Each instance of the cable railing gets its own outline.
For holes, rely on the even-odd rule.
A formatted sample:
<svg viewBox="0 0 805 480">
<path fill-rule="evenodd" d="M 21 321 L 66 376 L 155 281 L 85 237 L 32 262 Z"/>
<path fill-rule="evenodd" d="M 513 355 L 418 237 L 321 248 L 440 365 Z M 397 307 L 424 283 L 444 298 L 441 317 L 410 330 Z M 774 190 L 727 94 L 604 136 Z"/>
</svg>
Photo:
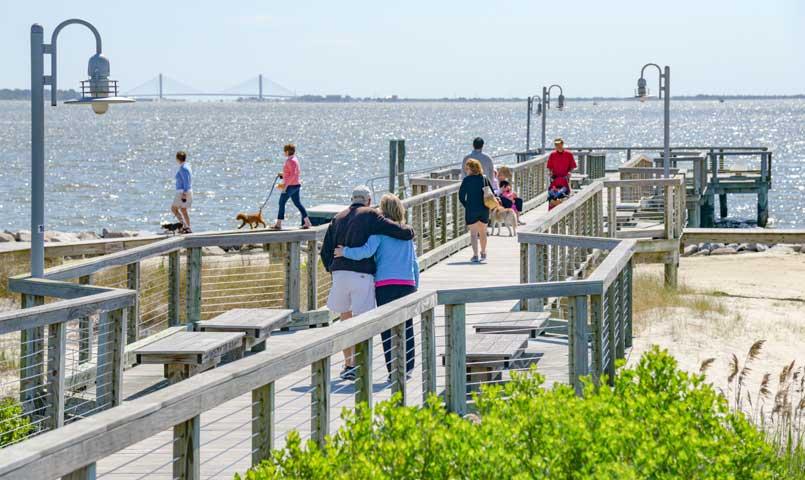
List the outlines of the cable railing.
<svg viewBox="0 0 805 480">
<path fill-rule="evenodd" d="M 630 340 L 631 292 L 628 286 L 635 241 L 590 237 L 580 238 L 549 234 L 523 233 L 520 239 L 536 244 L 603 252 L 586 273 L 571 279 L 486 287 L 418 292 L 324 329 L 307 329 L 271 336 L 269 348 L 166 387 L 76 423 L 5 449 L 0 465 L 0 478 L 55 478 L 92 472 L 99 478 L 112 478 L 125 474 L 133 478 L 214 478 L 244 471 L 262 461 L 292 431 L 321 445 L 341 424 L 338 412 L 362 402 L 369 404 L 395 396 L 406 405 L 422 405 L 428 395 L 438 394 L 449 410 L 461 414 L 473 410 L 474 394 L 485 385 L 507 382 L 514 372 L 529 370 L 533 364 L 556 381 L 568 381 L 580 388 L 580 377 L 592 372 L 596 380 L 611 372 Z M 541 311 L 508 311 L 501 306 L 522 299 L 554 299 Z M 341 351 L 355 345 L 355 382 L 344 382 L 338 375 L 344 364 Z M 502 335 L 499 330 L 510 327 L 514 330 Z M 386 331 L 387 344 L 379 338 Z M 482 311 L 474 305 L 489 305 Z"/>
</svg>

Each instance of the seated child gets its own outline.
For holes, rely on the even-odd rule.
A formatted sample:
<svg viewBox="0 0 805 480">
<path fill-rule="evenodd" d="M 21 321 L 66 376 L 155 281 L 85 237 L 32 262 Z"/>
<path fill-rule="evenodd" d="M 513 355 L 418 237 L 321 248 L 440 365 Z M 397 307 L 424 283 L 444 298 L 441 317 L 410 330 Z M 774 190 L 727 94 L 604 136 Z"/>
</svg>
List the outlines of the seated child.
<svg viewBox="0 0 805 480">
<path fill-rule="evenodd" d="M 518 225 L 524 225 L 525 223 L 520 220 L 520 214 L 523 208 L 523 201 L 513 192 L 511 184 L 508 180 L 500 180 L 499 184 L 500 188 L 500 195 L 501 205 L 505 208 L 510 208 L 514 210 Z"/>
<path fill-rule="evenodd" d="M 569 188 L 559 182 L 553 182 L 551 184 L 548 191 L 549 209 L 550 210 L 562 203 L 569 195 Z"/>
</svg>

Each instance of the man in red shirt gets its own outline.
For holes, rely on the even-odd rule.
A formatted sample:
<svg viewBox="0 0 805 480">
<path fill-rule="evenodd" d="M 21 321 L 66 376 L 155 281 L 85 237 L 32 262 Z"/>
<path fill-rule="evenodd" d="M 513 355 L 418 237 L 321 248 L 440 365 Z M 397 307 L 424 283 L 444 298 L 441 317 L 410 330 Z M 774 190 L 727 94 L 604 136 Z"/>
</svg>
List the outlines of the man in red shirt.
<svg viewBox="0 0 805 480">
<path fill-rule="evenodd" d="M 564 151 L 564 144 L 561 138 L 554 139 L 555 151 L 550 154 L 547 164 L 547 167 L 551 173 L 551 182 L 548 193 L 549 205 L 549 210 L 559 205 L 566 197 L 570 195 L 570 172 L 577 168 L 577 165 L 572 154 L 568 151 Z"/>
<path fill-rule="evenodd" d="M 555 151 L 550 154 L 547 164 L 547 167 L 551 173 L 551 186 L 557 188 L 565 187 L 570 193 L 570 173 L 578 167 L 571 152 L 565 150 L 564 147 L 563 139 L 558 138 L 554 140 Z"/>
</svg>

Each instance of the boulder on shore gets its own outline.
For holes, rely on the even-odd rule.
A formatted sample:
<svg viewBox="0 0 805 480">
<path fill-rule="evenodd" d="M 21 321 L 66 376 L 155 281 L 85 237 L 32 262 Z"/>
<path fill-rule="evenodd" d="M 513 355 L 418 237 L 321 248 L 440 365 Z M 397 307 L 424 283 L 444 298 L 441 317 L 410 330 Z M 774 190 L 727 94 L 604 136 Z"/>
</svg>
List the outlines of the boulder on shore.
<svg viewBox="0 0 805 480">
<path fill-rule="evenodd" d="M 136 236 L 136 232 L 122 230 L 120 231 L 111 231 L 105 228 L 103 228 L 101 238 L 123 238 L 134 237 Z"/>
<path fill-rule="evenodd" d="M 100 238 L 100 237 L 96 232 L 92 231 L 85 231 L 77 234 L 79 240 L 83 241 L 90 240 L 96 240 Z"/>
<path fill-rule="evenodd" d="M 730 255 L 735 254 L 737 253 L 737 249 L 731 247 L 723 246 L 725 247 L 721 247 L 713 249 L 710 253 L 711 256 L 722 255 Z"/>
<path fill-rule="evenodd" d="M 207 246 L 202 248 L 202 256 L 221 256 L 226 255 L 226 252 L 221 248 L 217 246 Z"/>
<path fill-rule="evenodd" d="M 0 243 L 15 242 L 16 240 L 13 234 L 6 233 L 4 232 L 0 232 Z"/>
<path fill-rule="evenodd" d="M 16 240 L 22 242 L 30 242 L 31 240 L 31 232 L 27 230 L 19 230 L 21 231 L 17 231 L 14 235 Z"/>
<path fill-rule="evenodd" d="M 709 256 L 710 254 L 710 250 L 704 249 L 702 249 L 691 255 L 692 257 Z"/>
<path fill-rule="evenodd" d="M 699 250 L 699 246 L 694 244 L 694 245 L 686 245 L 683 251 L 683 256 L 690 256 L 698 252 Z"/>
</svg>

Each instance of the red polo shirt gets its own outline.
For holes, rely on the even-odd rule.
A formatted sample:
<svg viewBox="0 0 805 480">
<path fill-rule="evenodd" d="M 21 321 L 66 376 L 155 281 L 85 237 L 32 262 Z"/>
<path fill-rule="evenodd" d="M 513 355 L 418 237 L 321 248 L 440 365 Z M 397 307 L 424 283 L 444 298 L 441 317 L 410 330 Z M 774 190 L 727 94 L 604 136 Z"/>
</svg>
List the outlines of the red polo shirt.
<svg viewBox="0 0 805 480">
<path fill-rule="evenodd" d="M 555 151 L 550 154 L 547 164 L 547 167 L 550 171 L 552 176 L 556 177 L 550 185 L 558 188 L 565 187 L 570 188 L 567 176 L 568 177 L 571 171 L 578 167 L 573 156 L 567 149 L 561 152 Z"/>
</svg>

